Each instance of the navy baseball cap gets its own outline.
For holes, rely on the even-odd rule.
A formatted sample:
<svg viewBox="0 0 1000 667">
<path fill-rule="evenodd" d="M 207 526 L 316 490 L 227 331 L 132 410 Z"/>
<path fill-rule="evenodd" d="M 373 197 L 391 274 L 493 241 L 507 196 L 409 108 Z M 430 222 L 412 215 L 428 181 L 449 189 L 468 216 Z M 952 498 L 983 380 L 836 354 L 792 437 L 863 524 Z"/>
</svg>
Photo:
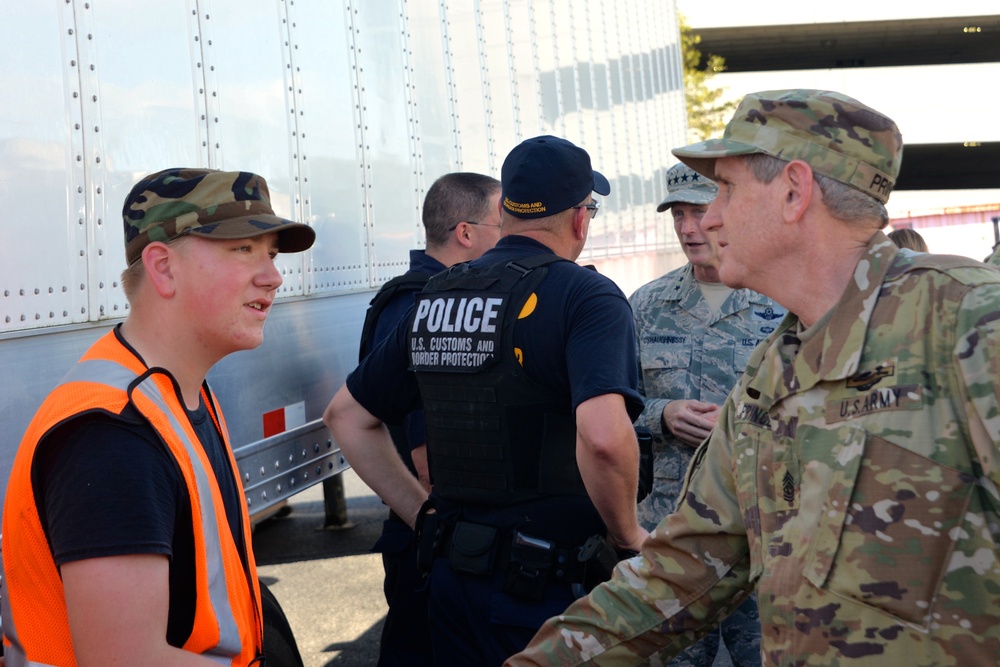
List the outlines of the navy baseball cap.
<svg viewBox="0 0 1000 667">
<path fill-rule="evenodd" d="M 596 192 L 601 195 L 608 195 L 611 190 L 608 180 L 592 168 L 589 154 L 583 149 L 562 138 L 546 135 L 525 140 L 509 153 L 503 164 L 501 174 L 503 208 L 515 217 L 528 219 L 550 216 L 580 204 L 589 193 Z"/>
</svg>

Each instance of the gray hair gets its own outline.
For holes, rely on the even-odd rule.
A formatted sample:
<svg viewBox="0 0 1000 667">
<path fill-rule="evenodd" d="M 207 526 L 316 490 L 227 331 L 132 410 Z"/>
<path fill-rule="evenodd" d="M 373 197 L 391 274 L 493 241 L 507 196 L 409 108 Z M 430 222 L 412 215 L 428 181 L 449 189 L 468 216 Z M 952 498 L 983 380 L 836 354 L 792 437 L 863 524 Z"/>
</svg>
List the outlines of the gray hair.
<svg viewBox="0 0 1000 667">
<path fill-rule="evenodd" d="M 874 197 L 829 177 L 814 172 L 813 177 L 821 189 L 823 203 L 834 217 L 852 225 L 865 226 L 872 220 L 879 221 L 878 229 L 884 228 L 889 223 L 889 216 L 883 204 Z M 763 153 L 757 153 L 745 157 L 747 166 L 759 182 L 770 183 L 784 168 L 788 162 Z"/>
</svg>

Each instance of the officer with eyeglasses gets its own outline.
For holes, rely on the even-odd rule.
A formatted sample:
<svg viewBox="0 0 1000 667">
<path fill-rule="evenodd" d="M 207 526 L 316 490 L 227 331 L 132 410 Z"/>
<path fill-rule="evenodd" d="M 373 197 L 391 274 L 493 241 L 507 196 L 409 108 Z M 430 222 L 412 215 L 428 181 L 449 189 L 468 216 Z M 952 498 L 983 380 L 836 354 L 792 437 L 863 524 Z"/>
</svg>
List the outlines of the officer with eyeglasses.
<svg viewBox="0 0 1000 667">
<path fill-rule="evenodd" d="M 425 249 L 411 249 L 409 271 L 385 283 L 371 301 L 362 331 L 359 355 L 361 360 L 403 320 L 414 300 L 414 295 L 424 287 L 431 276 L 453 265 L 478 258 L 500 239 L 500 181 L 487 175 L 468 172 L 456 172 L 440 176 L 427 191 L 422 208 L 422 221 L 425 232 Z M 383 588 L 388 607 L 382 629 L 378 667 L 417 667 L 433 665 L 427 618 L 426 591 L 416 565 L 414 533 L 409 525 L 391 510 L 373 550 L 381 554 L 385 575 Z M 430 490 L 423 412 L 416 409 L 400 420 L 387 423 L 398 454 L 410 471 Z"/>
<path fill-rule="evenodd" d="M 502 166 L 502 239 L 480 258 L 432 277 L 403 324 L 368 355 L 327 407 L 325 420 L 353 468 L 404 520 L 417 529 L 419 562 L 429 574 L 429 613 L 435 665 L 496 665 L 525 646 L 545 619 L 556 614 L 605 574 L 592 556 L 638 549 L 647 534 L 636 521 L 638 447 L 632 422 L 641 412 L 632 315 L 624 294 L 609 279 L 576 264 L 599 206 L 593 194 L 609 195 L 608 179 L 592 169 L 588 153 L 562 138 L 541 135 L 513 148 Z M 382 424 L 397 419 L 422 403 L 426 418 L 429 465 L 433 488 L 430 497 L 401 463 Z"/>
</svg>

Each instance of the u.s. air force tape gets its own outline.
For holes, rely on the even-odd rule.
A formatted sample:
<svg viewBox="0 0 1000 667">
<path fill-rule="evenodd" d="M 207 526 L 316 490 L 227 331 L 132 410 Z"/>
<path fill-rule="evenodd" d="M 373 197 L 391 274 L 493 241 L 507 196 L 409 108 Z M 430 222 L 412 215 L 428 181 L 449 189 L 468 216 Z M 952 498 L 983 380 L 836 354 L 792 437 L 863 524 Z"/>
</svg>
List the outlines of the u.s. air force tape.
<svg viewBox="0 0 1000 667">
<path fill-rule="evenodd" d="M 412 369 L 416 371 L 475 372 L 493 363 L 500 348 L 504 310 L 509 296 L 502 294 L 478 292 L 418 294 L 409 340 Z"/>
</svg>

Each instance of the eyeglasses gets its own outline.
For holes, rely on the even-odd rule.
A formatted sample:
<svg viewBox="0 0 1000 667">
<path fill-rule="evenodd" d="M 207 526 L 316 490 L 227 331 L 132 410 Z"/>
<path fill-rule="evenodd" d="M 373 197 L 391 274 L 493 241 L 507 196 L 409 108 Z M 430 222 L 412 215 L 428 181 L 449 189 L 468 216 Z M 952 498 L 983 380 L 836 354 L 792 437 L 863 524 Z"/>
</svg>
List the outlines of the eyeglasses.
<svg viewBox="0 0 1000 667">
<path fill-rule="evenodd" d="M 593 219 L 595 218 L 600 208 L 600 201 L 592 200 L 591 203 L 572 207 L 570 208 L 577 209 L 588 209 L 590 212 L 590 218 Z"/>
<path fill-rule="evenodd" d="M 470 221 L 461 221 L 446 230 L 449 232 L 454 230 L 463 222 L 467 224 L 487 227 L 491 227 L 502 228 L 502 224 L 485 223 L 481 222 Z"/>
</svg>

